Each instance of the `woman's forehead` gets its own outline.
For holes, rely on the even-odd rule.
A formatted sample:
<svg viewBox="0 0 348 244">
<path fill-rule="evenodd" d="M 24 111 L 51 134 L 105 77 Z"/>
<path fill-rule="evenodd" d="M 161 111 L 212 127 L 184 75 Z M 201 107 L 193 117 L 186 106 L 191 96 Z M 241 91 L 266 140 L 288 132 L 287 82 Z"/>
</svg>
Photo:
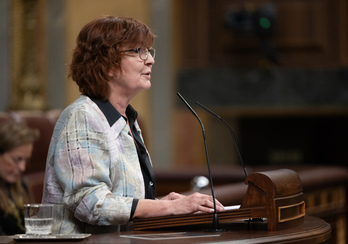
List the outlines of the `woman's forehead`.
<svg viewBox="0 0 348 244">
<path fill-rule="evenodd" d="M 144 42 L 138 42 L 130 43 L 122 45 L 122 48 L 125 49 L 130 49 L 142 47 L 149 48 L 153 46 L 153 42 L 146 42 L 142 41 Z"/>
</svg>

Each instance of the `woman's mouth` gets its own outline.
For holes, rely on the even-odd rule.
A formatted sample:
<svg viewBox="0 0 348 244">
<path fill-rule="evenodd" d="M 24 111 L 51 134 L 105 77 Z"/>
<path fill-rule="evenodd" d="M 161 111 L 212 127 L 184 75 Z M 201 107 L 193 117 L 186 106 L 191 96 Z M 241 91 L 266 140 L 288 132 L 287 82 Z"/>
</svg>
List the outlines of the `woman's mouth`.
<svg viewBox="0 0 348 244">
<path fill-rule="evenodd" d="M 145 72 L 147 73 L 144 73 L 142 74 L 150 79 L 151 77 L 151 72 Z"/>
</svg>

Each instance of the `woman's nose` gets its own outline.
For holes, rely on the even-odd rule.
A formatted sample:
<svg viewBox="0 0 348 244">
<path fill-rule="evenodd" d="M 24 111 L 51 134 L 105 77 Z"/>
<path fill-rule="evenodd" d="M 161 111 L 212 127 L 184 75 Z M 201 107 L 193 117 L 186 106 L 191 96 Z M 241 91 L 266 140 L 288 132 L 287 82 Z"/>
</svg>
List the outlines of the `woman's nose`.
<svg viewBox="0 0 348 244">
<path fill-rule="evenodd" d="M 18 163 L 18 167 L 21 172 L 24 172 L 26 169 L 26 160 L 22 159 L 24 160 L 20 160 L 22 161 Z"/>
<path fill-rule="evenodd" d="M 154 64 L 155 62 L 155 60 L 151 54 L 152 53 L 149 53 L 147 59 L 145 60 L 146 64 Z"/>
</svg>

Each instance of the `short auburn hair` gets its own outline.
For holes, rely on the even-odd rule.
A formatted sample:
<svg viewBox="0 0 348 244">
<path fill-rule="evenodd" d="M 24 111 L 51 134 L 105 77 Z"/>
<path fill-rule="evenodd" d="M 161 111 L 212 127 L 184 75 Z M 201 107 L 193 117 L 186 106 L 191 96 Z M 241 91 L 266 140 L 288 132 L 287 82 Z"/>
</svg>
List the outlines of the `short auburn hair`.
<svg viewBox="0 0 348 244">
<path fill-rule="evenodd" d="M 121 71 L 120 62 L 121 64 L 121 52 L 123 47 L 132 48 L 137 48 L 141 46 L 149 48 L 153 45 L 154 35 L 148 26 L 133 18 L 106 16 L 94 20 L 85 25 L 81 30 L 77 38 L 77 45 L 73 52 L 72 62 L 70 65 L 70 71 L 69 75 L 77 84 L 81 93 L 92 98 L 107 100 L 110 92 L 108 82 L 110 78 L 108 74 L 112 70 L 117 71 Z"/>
</svg>

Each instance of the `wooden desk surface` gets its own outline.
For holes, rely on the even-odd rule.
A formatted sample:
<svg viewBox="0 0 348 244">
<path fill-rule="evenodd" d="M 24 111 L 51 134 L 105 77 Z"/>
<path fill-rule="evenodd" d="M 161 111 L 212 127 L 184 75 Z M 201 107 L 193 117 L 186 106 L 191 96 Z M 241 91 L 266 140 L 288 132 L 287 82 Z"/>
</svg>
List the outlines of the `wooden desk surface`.
<svg viewBox="0 0 348 244">
<path fill-rule="evenodd" d="M 236 222 L 225 224 L 221 224 L 221 227 L 226 228 L 228 232 L 211 233 L 213 232 L 204 232 L 203 228 L 198 231 L 197 227 L 185 228 L 181 230 L 168 230 L 136 231 L 116 233 L 93 235 L 80 241 L 44 241 L 36 242 L 41 244 L 48 243 L 72 243 L 76 244 L 95 243 L 122 243 L 126 244 L 149 243 L 212 243 L 216 242 L 221 243 L 242 244 L 249 243 L 303 243 L 307 244 L 314 243 L 321 243 L 330 238 L 331 232 L 331 228 L 329 224 L 322 220 L 316 217 L 306 216 L 303 225 L 285 230 L 271 232 L 267 231 L 267 225 L 264 223 L 255 223 L 249 224 L 243 221 Z M 203 235 L 212 235 L 209 237 L 194 237 L 179 239 L 166 239 L 148 240 L 132 238 L 128 236 L 168 233 L 172 235 L 176 234 L 180 236 L 182 232 L 192 235 L 196 234 Z M 33 244 L 33 241 L 16 241 L 9 238 L 9 236 L 0 236 L 0 243 L 28 243 Z"/>
</svg>

